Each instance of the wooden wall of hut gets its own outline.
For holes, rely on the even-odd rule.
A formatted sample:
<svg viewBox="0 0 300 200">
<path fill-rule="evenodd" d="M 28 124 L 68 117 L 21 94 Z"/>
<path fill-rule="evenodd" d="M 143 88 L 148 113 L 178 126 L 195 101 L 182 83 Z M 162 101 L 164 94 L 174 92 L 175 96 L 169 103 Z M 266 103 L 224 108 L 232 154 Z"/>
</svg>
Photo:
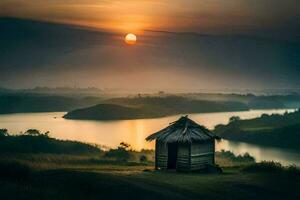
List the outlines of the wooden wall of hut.
<svg viewBox="0 0 300 200">
<path fill-rule="evenodd" d="M 214 160 L 215 144 L 214 140 L 210 140 L 212 141 L 208 141 L 199 143 L 192 143 L 191 148 L 191 153 L 190 170 L 198 170 L 203 168 L 207 165 L 214 165 Z"/>
<path fill-rule="evenodd" d="M 158 169 L 167 169 L 168 155 L 168 149 L 167 144 L 159 142 L 160 141 L 156 141 L 156 146 L 155 144 L 156 148 L 155 146 L 156 149 L 155 154 L 155 168 Z"/>
<path fill-rule="evenodd" d="M 192 144 L 186 143 L 178 143 L 177 160 L 177 164 L 176 169 L 179 171 L 190 171 L 199 170 L 204 168 L 208 165 L 214 165 L 214 160 L 215 144 L 214 140 L 209 140 L 209 141 L 193 143 Z M 155 162 L 155 169 L 168 169 L 168 144 L 156 141 Z"/>
<path fill-rule="evenodd" d="M 188 171 L 190 168 L 190 144 L 186 143 L 187 144 L 179 144 L 178 146 L 177 163 L 177 170 L 180 171 Z"/>
</svg>

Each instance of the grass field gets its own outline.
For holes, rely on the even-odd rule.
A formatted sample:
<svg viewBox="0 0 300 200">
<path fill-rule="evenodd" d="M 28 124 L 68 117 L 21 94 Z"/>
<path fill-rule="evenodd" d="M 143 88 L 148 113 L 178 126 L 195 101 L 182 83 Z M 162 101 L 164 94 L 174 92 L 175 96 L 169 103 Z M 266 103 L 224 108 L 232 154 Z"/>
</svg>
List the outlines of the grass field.
<svg viewBox="0 0 300 200">
<path fill-rule="evenodd" d="M 242 171 L 243 167 L 223 167 L 223 174 L 187 173 L 177 173 L 173 171 L 153 171 L 153 163 L 122 162 L 111 160 L 105 161 L 96 156 L 80 156 L 41 154 L 29 155 L 25 156 L 21 154 L 7 154 L 1 155 L 0 164 L 0 192 L 2 199 L 48 199 L 124 199 L 233 199 L 300 199 L 300 193 L 298 189 L 300 185 L 300 177 L 299 173 L 292 173 L 283 171 L 271 172 L 255 172 L 257 173 Z M 5 161 L 6 164 L 11 163 L 8 167 L 16 176 L 8 176 L 5 168 L 1 167 L 1 161 Z"/>
<path fill-rule="evenodd" d="M 3 128 L 0 140 L 0 199 L 45 200 L 66 200 L 81 199 L 85 200 L 112 199 L 203 199 L 300 199 L 300 193 L 298 189 L 300 185 L 300 171 L 294 167 L 287 168 L 275 163 L 268 163 L 256 164 L 254 159 L 250 154 L 236 155 L 228 151 L 216 152 L 215 156 L 217 164 L 223 168 L 223 173 L 219 174 L 199 173 L 178 173 L 174 171 L 154 171 L 154 150 L 132 151 L 129 144 L 121 143 L 118 148 L 104 151 L 95 146 L 73 141 L 63 141 L 51 138 L 44 134 L 11 136 Z"/>
</svg>

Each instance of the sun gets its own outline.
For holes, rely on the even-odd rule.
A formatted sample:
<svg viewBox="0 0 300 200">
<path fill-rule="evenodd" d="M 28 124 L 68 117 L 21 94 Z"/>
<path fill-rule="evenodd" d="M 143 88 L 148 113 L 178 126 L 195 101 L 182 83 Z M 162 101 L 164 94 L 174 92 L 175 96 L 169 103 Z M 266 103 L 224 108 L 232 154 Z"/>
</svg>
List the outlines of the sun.
<svg viewBox="0 0 300 200">
<path fill-rule="evenodd" d="M 137 36 L 134 34 L 130 33 L 126 35 L 125 38 L 125 43 L 131 45 L 136 44 L 137 40 Z"/>
</svg>

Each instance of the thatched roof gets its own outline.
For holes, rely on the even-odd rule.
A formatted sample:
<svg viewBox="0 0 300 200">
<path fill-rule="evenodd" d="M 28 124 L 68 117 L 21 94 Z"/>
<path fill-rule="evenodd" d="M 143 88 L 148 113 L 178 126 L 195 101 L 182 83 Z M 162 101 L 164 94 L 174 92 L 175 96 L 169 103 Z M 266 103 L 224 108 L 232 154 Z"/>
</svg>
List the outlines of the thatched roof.
<svg viewBox="0 0 300 200">
<path fill-rule="evenodd" d="M 219 139 L 219 137 L 215 135 L 203 126 L 200 125 L 187 117 L 189 116 L 183 116 L 178 120 L 174 122 L 170 123 L 171 124 L 167 127 L 151 135 L 146 138 L 147 141 L 157 140 L 166 143 L 171 143 L 175 142 L 184 143 L 191 143 L 197 141 L 205 141 L 215 139 Z"/>
</svg>

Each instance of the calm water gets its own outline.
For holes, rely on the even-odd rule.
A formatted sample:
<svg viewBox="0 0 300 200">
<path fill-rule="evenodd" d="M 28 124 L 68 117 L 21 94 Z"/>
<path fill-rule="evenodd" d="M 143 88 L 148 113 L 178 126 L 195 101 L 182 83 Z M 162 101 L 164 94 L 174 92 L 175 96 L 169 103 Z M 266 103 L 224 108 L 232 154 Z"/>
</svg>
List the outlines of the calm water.
<svg viewBox="0 0 300 200">
<path fill-rule="evenodd" d="M 111 147 L 114 147 L 123 141 L 131 144 L 134 149 L 153 148 L 153 143 L 146 142 L 145 139 L 148 135 L 153 133 L 165 127 L 170 123 L 178 119 L 180 115 L 162 118 L 154 119 L 122 120 L 114 121 L 95 121 L 73 120 L 66 120 L 61 117 L 66 113 L 60 112 L 53 112 L 49 113 L 38 113 L 16 114 L 0 115 L 0 128 L 7 128 L 12 133 L 17 133 L 32 128 L 38 129 L 42 131 L 50 131 L 50 135 L 54 138 L 76 140 L 91 143 L 95 143 Z M 223 149 L 232 151 L 237 154 L 241 154 L 247 152 L 256 158 L 257 161 L 264 160 L 274 160 L 282 162 L 284 164 L 295 164 L 300 166 L 300 153 L 291 151 L 248 144 L 223 140 L 223 141 L 217 143 L 217 150 Z M 194 120 L 211 129 L 216 125 L 221 123 L 226 124 L 231 116 L 239 116 L 243 119 L 255 118 L 264 113 L 270 114 L 275 113 L 283 113 L 286 111 L 290 112 L 294 110 L 252 110 L 253 111 L 215 113 L 197 114 L 188 115 Z"/>
</svg>

